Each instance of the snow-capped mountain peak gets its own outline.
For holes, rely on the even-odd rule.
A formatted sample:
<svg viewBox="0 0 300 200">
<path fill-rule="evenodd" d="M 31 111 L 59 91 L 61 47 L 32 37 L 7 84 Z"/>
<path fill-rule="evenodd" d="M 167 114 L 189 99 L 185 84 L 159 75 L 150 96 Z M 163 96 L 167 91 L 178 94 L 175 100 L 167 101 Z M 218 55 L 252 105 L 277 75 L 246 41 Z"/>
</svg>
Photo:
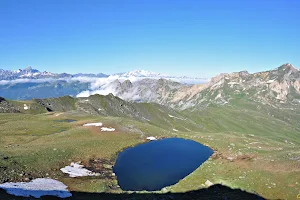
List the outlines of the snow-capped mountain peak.
<svg viewBox="0 0 300 200">
<path fill-rule="evenodd" d="M 84 73 L 74 74 L 61 73 L 59 74 L 46 71 L 42 72 L 38 70 L 31 67 L 27 67 L 27 68 L 15 70 L 6 70 L 0 69 L 0 80 L 4 80 L 25 79 L 32 79 L 53 78 L 61 78 L 82 77 L 95 77 L 104 78 L 110 76 L 102 73 L 96 74 L 88 74 Z M 128 78 L 132 77 L 141 78 L 150 78 L 155 79 L 159 78 L 172 79 L 192 79 L 190 80 L 201 79 L 206 80 L 205 78 L 201 78 L 182 76 L 172 76 L 160 73 L 150 71 L 142 70 L 135 70 L 124 73 L 121 73 L 113 74 L 113 76 L 117 76 L 121 78 Z"/>
<path fill-rule="evenodd" d="M 150 71 L 142 70 L 134 70 L 129 72 L 127 72 L 119 75 L 122 77 L 128 77 L 132 76 L 137 77 L 161 77 L 168 76 L 163 74 Z"/>
<path fill-rule="evenodd" d="M 108 75 L 100 73 L 98 74 L 80 74 L 82 73 L 77 74 L 59 73 L 53 73 L 48 71 L 44 71 L 42 72 L 36 69 L 34 69 L 31 67 L 27 67 L 27 68 L 15 70 L 8 70 L 0 69 L 0 80 L 6 80 L 25 79 L 37 79 L 52 78 L 56 79 L 61 78 L 82 77 L 100 77 L 98 78 L 108 77 Z"/>
<path fill-rule="evenodd" d="M 21 79 L 25 79 L 23 78 L 30 79 L 49 78 L 56 78 L 64 75 L 58 74 L 57 74 L 45 71 L 44 72 L 40 72 L 40 71 L 31 67 L 27 67 L 27 68 L 15 70 L 4 70 L 0 69 L 0 80 L 6 80 Z M 67 74 L 66 74 L 67 77 L 72 76 Z"/>
<path fill-rule="evenodd" d="M 172 76 L 160 73 L 152 72 L 153 71 L 139 70 L 135 70 L 124 73 L 119 73 L 114 75 L 118 75 L 120 77 L 127 78 L 131 77 L 144 78 L 162 78 L 167 79 L 180 80 L 184 80 L 182 79 L 189 80 L 186 82 L 190 82 L 190 80 L 202 80 L 203 82 L 207 82 L 209 79 L 210 78 L 197 77 L 179 76 Z M 191 81 L 193 82 L 195 81 Z"/>
<path fill-rule="evenodd" d="M 14 70 L 11 72 L 15 73 L 19 73 L 23 70 L 19 69 L 18 70 Z"/>
</svg>

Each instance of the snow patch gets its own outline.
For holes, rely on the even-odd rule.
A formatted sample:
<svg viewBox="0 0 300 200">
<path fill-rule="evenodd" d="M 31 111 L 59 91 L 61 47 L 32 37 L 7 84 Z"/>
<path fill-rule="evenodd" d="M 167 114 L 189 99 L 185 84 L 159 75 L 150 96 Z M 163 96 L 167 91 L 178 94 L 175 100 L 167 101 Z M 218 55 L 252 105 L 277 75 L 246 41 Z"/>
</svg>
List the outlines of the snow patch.
<svg viewBox="0 0 300 200">
<path fill-rule="evenodd" d="M 47 195 L 52 196 L 56 196 L 61 198 L 65 198 L 73 196 L 72 195 L 67 189 L 68 186 L 65 185 L 61 182 L 53 179 L 45 178 L 37 178 L 39 179 L 35 179 L 30 182 L 15 182 L 17 183 L 9 182 L 1 184 L 0 183 L 0 188 L 1 188 L 7 191 L 7 193 L 17 196 L 30 197 L 41 198 L 39 197 Z"/>
<path fill-rule="evenodd" d="M 24 110 L 28 110 L 29 108 L 25 103 L 24 106 Z"/>
<path fill-rule="evenodd" d="M 274 80 L 270 80 L 265 83 L 269 84 L 275 81 L 275 78 Z"/>
<path fill-rule="evenodd" d="M 84 165 L 80 165 L 81 162 L 77 162 L 77 163 L 72 162 L 70 165 L 60 169 L 63 173 L 69 174 L 70 177 L 74 177 L 91 176 L 99 176 L 99 173 L 96 173 L 84 168 Z"/>
<path fill-rule="evenodd" d="M 232 161 L 235 159 L 232 157 L 227 157 L 227 160 Z"/>
<path fill-rule="evenodd" d="M 205 185 L 208 187 L 212 186 L 213 184 L 211 181 L 207 180 L 206 179 Z"/>
<path fill-rule="evenodd" d="M 152 121 L 144 117 L 141 117 L 147 121 Z"/>
<path fill-rule="evenodd" d="M 146 138 L 148 140 L 154 141 L 152 140 L 157 140 L 156 137 L 151 136 Z"/>
<path fill-rule="evenodd" d="M 216 101 L 218 98 L 222 98 L 222 94 L 220 92 L 215 98 Z"/>
<path fill-rule="evenodd" d="M 100 123 L 87 123 L 82 126 L 98 126 L 96 127 L 101 126 L 103 125 L 103 124 L 99 122 Z"/>
<path fill-rule="evenodd" d="M 230 82 L 227 84 L 232 85 L 238 85 L 240 83 L 236 82 Z"/>
<path fill-rule="evenodd" d="M 105 127 L 101 127 L 101 131 L 111 131 L 109 132 L 115 131 L 115 128 L 110 128 L 112 127 L 109 128 Z"/>
<path fill-rule="evenodd" d="M 187 119 L 180 118 L 169 114 L 169 117 L 181 120 L 185 120 Z"/>
</svg>

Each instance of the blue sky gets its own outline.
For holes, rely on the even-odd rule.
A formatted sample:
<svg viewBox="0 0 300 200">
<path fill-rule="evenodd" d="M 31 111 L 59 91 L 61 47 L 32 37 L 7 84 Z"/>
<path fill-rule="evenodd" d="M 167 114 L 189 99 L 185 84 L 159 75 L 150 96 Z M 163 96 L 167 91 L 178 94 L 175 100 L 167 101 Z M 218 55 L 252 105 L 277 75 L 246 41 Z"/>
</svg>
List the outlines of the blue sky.
<svg viewBox="0 0 300 200">
<path fill-rule="evenodd" d="M 144 69 L 172 75 L 183 75 L 203 77 L 213 76 L 222 72 L 229 72 L 245 70 L 252 72 L 271 69 L 288 62 L 300 68 L 300 0 L 201 0 L 168 0 L 66 0 L 1 0 L 0 5 L 0 69 L 16 69 L 30 66 L 44 71 L 77 73 L 75 72 L 96 72 L 111 73 L 129 71 L 135 69 Z"/>
</svg>

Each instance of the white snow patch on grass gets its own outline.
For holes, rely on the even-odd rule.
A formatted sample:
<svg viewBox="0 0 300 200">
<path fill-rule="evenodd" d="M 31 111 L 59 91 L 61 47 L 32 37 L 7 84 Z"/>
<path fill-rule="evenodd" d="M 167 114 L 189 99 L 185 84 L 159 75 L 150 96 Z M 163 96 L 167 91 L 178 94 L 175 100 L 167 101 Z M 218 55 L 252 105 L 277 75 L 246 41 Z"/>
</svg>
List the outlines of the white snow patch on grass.
<svg viewBox="0 0 300 200">
<path fill-rule="evenodd" d="M 74 163 L 73 161 L 70 165 L 60 169 L 63 173 L 69 174 L 70 177 L 74 177 L 91 176 L 99 176 L 99 173 L 96 173 L 84 168 L 84 165 L 80 165 L 80 162 Z"/>
<path fill-rule="evenodd" d="M 15 182 L 17 183 L 9 182 L 1 184 L 0 183 L 0 188 L 1 188 L 7 191 L 7 193 L 17 196 L 30 197 L 41 198 L 39 197 L 47 195 L 52 196 L 56 196 L 61 198 L 65 198 L 70 197 L 73 195 L 67 190 L 67 186 L 61 182 L 53 179 L 45 178 L 37 178 L 39 179 L 35 179 L 30 182 Z"/>
<path fill-rule="evenodd" d="M 222 97 L 222 94 L 220 92 L 215 98 L 215 100 Z"/>
<path fill-rule="evenodd" d="M 104 124 L 100 123 L 87 123 L 82 126 L 102 126 Z"/>
<path fill-rule="evenodd" d="M 154 141 L 152 140 L 157 140 L 156 137 L 151 136 L 146 138 L 148 140 Z"/>
<path fill-rule="evenodd" d="M 24 106 L 24 110 L 28 110 L 29 108 L 25 103 Z"/>
<path fill-rule="evenodd" d="M 181 120 L 185 120 L 187 119 L 180 118 L 169 114 L 169 117 Z"/>
<path fill-rule="evenodd" d="M 109 128 L 105 127 L 101 127 L 101 131 L 111 131 L 109 132 L 115 131 L 115 128 L 110 128 L 112 127 Z"/>
<path fill-rule="evenodd" d="M 205 184 L 208 188 L 209 187 L 213 185 L 215 185 L 211 182 L 212 181 L 206 180 Z"/>
<path fill-rule="evenodd" d="M 270 80 L 266 82 L 268 84 L 272 83 L 276 80 L 274 79 L 275 80 Z"/>
<path fill-rule="evenodd" d="M 152 121 L 144 117 L 141 117 L 144 119 L 148 121 Z"/>
<path fill-rule="evenodd" d="M 236 82 L 230 82 L 227 84 L 232 85 L 238 85 L 240 83 Z"/>
</svg>

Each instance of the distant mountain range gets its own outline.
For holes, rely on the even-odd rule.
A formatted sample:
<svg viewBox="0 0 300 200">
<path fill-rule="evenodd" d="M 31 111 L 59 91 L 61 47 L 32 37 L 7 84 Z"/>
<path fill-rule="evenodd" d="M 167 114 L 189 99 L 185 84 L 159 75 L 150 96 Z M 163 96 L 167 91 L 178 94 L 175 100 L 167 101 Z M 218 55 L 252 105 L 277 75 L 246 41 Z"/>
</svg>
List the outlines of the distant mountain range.
<svg viewBox="0 0 300 200">
<path fill-rule="evenodd" d="M 6 80 L 0 80 L 0 96 L 8 99 L 25 100 L 35 98 L 50 98 L 63 96 L 67 95 L 81 97 L 86 97 L 96 94 L 106 95 L 110 93 L 127 101 L 134 102 L 146 102 L 157 103 L 177 109 L 202 108 L 211 105 L 229 105 L 234 104 L 236 100 L 248 102 L 254 102 L 278 107 L 282 107 L 287 104 L 296 106 L 300 106 L 300 71 L 290 64 L 285 64 L 272 70 L 251 74 L 246 71 L 218 75 L 210 80 L 203 81 L 201 84 L 186 84 L 180 81 L 185 77 L 172 77 L 157 73 L 140 70 L 136 70 L 131 72 L 117 74 L 110 76 L 101 74 L 97 75 L 91 74 L 78 74 L 74 75 L 66 74 L 55 74 L 48 72 L 41 72 L 31 68 L 15 71 L 0 71 L 1 76 L 6 75 Z M 53 78 L 44 80 L 36 77 Z M 26 78 L 25 80 L 14 77 Z M 204 80 L 199 78 L 200 81 Z"/>
<path fill-rule="evenodd" d="M 130 76 L 139 77 L 166 77 L 168 76 L 160 73 L 159 73 L 143 70 L 133 70 L 133 71 L 122 73 L 117 73 L 114 75 L 119 75 L 121 77 L 132 77 Z"/>
<path fill-rule="evenodd" d="M 21 100 L 26 100 L 34 98 L 50 98 L 68 95 L 72 96 L 76 96 L 84 91 L 87 93 L 92 90 L 100 90 L 115 80 L 124 80 L 128 79 L 132 81 L 137 81 L 146 78 L 159 80 L 158 79 L 162 78 L 174 80 L 186 84 L 192 84 L 196 83 L 207 82 L 208 79 L 197 78 L 182 76 L 183 77 L 169 76 L 159 73 L 142 70 L 134 70 L 130 72 L 111 74 L 113 75 L 108 75 L 101 73 L 96 74 L 88 73 L 69 74 L 67 73 L 54 73 L 45 71 L 41 73 L 39 70 L 28 67 L 24 69 L 14 70 L 6 70 L 0 69 L 0 96 L 10 99 Z M 112 88 L 105 91 L 104 94 L 112 93 L 115 90 Z"/>
<path fill-rule="evenodd" d="M 6 70 L 0 69 L 0 80 L 6 80 L 25 79 L 35 79 L 54 78 L 56 79 L 61 78 L 81 77 L 83 76 L 86 77 L 107 77 L 109 76 L 101 73 L 97 74 L 85 74 L 81 73 L 72 75 L 73 74 L 63 73 L 58 73 L 46 72 L 48 71 L 41 72 L 38 70 L 31 67 L 27 67 L 27 68 L 15 70 Z"/>
<path fill-rule="evenodd" d="M 129 77 L 152 78 L 157 78 L 174 79 L 197 79 L 208 80 L 208 78 L 201 77 L 197 77 L 181 76 L 172 76 L 164 74 L 154 72 L 143 70 L 134 70 L 132 71 L 123 73 L 119 73 L 113 74 L 121 77 L 127 78 Z"/>
<path fill-rule="evenodd" d="M 57 79 L 62 78 L 83 77 L 105 78 L 111 76 L 106 74 L 100 73 L 96 74 L 90 73 L 80 73 L 74 74 L 62 73 L 58 73 L 46 72 L 48 71 L 41 72 L 38 70 L 31 67 L 27 67 L 27 68 L 15 70 L 8 70 L 0 69 L 0 80 L 6 80 L 27 79 L 39 79 L 52 78 Z M 128 77 L 151 78 L 168 78 L 189 79 L 206 79 L 204 78 L 195 77 L 179 76 L 170 76 L 163 74 L 149 71 L 141 70 L 133 70 L 133 71 L 121 73 L 112 74 L 112 76 L 124 77 L 124 78 Z"/>
<path fill-rule="evenodd" d="M 249 108 L 257 110 L 263 108 L 271 112 L 270 109 L 275 109 L 291 111 L 294 110 L 298 113 L 300 102 L 300 71 L 290 64 L 284 64 L 276 69 L 252 74 L 245 71 L 227 74 L 221 74 L 213 78 L 209 82 L 202 84 L 188 85 L 164 79 L 151 79 L 147 78 L 132 82 L 129 80 L 115 80 L 98 88 L 95 87 L 95 91 L 85 95 L 78 95 L 77 99 L 69 96 L 58 97 L 60 93 L 77 92 L 90 90 L 90 86 L 76 81 L 71 83 L 65 82 L 59 82 L 49 83 L 45 85 L 35 85 L 32 83 L 22 83 L 17 87 L 12 85 L 8 90 L 13 95 L 27 94 L 26 98 L 34 96 L 36 98 L 26 103 L 30 103 L 30 111 L 23 101 L 11 101 L 5 98 L 0 97 L 0 112 L 25 112 L 70 111 L 75 110 L 85 113 L 99 115 L 128 116 L 142 120 L 149 120 L 152 116 L 147 114 L 153 113 L 152 111 L 156 109 L 169 113 L 169 118 L 176 118 L 184 121 L 186 117 L 176 116 L 175 110 L 184 110 L 188 115 L 207 108 L 224 107 L 231 107 L 240 108 L 246 110 Z M 48 94 L 58 98 L 40 98 L 41 94 Z M 148 111 L 142 108 L 145 102 L 152 106 Z M 111 91 L 107 96 L 98 95 Z M 4 89 L 0 88 L 1 96 Z M 143 101 L 143 105 L 138 103 Z"/>
</svg>

